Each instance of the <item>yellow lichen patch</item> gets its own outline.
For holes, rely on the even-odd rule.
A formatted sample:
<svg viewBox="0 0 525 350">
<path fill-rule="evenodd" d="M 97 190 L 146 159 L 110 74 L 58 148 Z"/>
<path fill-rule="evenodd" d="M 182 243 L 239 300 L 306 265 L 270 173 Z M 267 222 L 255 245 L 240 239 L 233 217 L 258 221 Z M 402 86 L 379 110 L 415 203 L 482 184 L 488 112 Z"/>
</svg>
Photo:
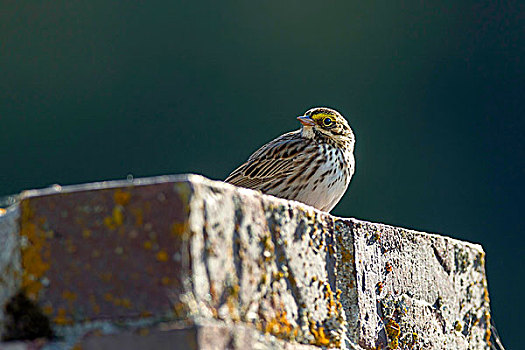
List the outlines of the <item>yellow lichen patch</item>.
<svg viewBox="0 0 525 350">
<path fill-rule="evenodd" d="M 148 328 L 140 328 L 137 333 L 141 336 L 145 336 L 149 335 L 150 331 Z"/>
<path fill-rule="evenodd" d="M 68 290 L 64 290 L 62 293 L 62 298 L 65 300 L 72 302 L 76 300 L 77 298 L 77 294 Z"/>
<path fill-rule="evenodd" d="M 266 262 L 271 260 L 275 250 L 271 236 L 271 233 L 270 233 L 262 238 L 262 242 L 264 247 L 263 253 L 263 257 L 264 257 Z"/>
<path fill-rule="evenodd" d="M 162 250 L 156 254 L 156 259 L 161 262 L 167 262 L 168 260 L 168 255 L 166 251 Z"/>
<path fill-rule="evenodd" d="M 124 191 L 121 189 L 116 189 L 113 196 L 114 198 L 114 202 L 122 206 L 124 206 L 129 203 L 129 202 L 131 198 L 131 193 L 126 191 Z"/>
<path fill-rule="evenodd" d="M 151 241 L 147 240 L 148 241 L 144 241 L 143 245 L 144 249 L 149 250 L 151 250 L 153 246 L 153 243 Z"/>
<path fill-rule="evenodd" d="M 82 236 L 85 238 L 89 238 L 93 235 L 92 234 L 91 230 L 90 230 L 86 228 L 82 230 Z"/>
<path fill-rule="evenodd" d="M 228 296 L 227 297 L 226 304 L 228 308 L 229 316 L 233 321 L 239 321 L 240 319 L 239 313 L 238 311 L 239 307 L 238 298 L 238 292 L 235 292 L 232 287 L 231 289 L 230 287 L 230 292 Z"/>
<path fill-rule="evenodd" d="M 140 208 L 134 208 L 130 210 L 135 218 L 135 225 L 138 227 L 142 227 L 144 223 L 143 218 L 143 210 Z"/>
<path fill-rule="evenodd" d="M 403 337 L 399 339 L 399 343 L 402 347 L 402 349 L 415 349 L 415 347 L 418 342 L 419 337 L 417 333 L 413 332 L 414 333 L 406 333 Z"/>
<path fill-rule="evenodd" d="M 491 316 L 489 312 L 487 311 L 485 311 L 485 315 L 486 323 L 487 327 L 485 333 L 485 340 L 490 347 L 491 344 L 491 340 L 490 342 L 491 334 Z"/>
<path fill-rule="evenodd" d="M 319 327 L 317 330 L 317 332 L 314 336 L 316 340 L 316 345 L 326 346 L 330 344 L 330 339 L 326 336 L 324 331 L 324 327 Z"/>
<path fill-rule="evenodd" d="M 483 292 L 483 297 L 485 302 L 489 303 L 490 301 L 488 290 L 488 289 L 485 285 Z"/>
<path fill-rule="evenodd" d="M 316 322 L 310 321 L 310 331 L 314 338 L 314 339 L 311 343 L 311 344 L 319 346 L 332 347 L 337 347 L 341 344 L 340 343 L 339 341 L 332 341 L 329 336 L 325 333 L 325 328 L 321 326 L 322 327 L 317 327 L 315 323 Z"/>
<path fill-rule="evenodd" d="M 177 237 L 183 235 L 186 231 L 187 233 L 188 226 L 188 222 L 186 221 L 182 222 L 174 222 L 171 227 L 171 232 L 172 236 Z"/>
<path fill-rule="evenodd" d="M 140 314 L 141 317 L 149 317 L 153 316 L 153 313 L 149 311 L 142 311 Z"/>
<path fill-rule="evenodd" d="M 396 339 L 393 339 L 389 342 L 388 347 L 390 349 L 397 349 L 399 346 L 399 341 L 396 337 Z"/>
<path fill-rule="evenodd" d="M 381 294 L 382 290 L 384 286 L 383 282 L 379 281 L 378 283 L 377 281 L 376 288 L 376 294 Z"/>
<path fill-rule="evenodd" d="M 169 277 L 165 276 L 163 277 L 162 277 L 160 281 L 163 286 L 167 286 L 171 283 L 171 279 Z"/>
<path fill-rule="evenodd" d="M 347 263 L 353 264 L 354 262 L 354 257 L 350 249 L 348 249 L 346 245 L 343 242 L 343 237 L 339 235 L 337 239 L 338 239 L 339 246 L 341 253 L 342 262 Z"/>
<path fill-rule="evenodd" d="M 103 296 L 104 300 L 110 302 L 108 301 L 112 301 L 114 298 L 112 294 L 110 293 L 105 293 Z"/>
<path fill-rule="evenodd" d="M 180 302 L 173 304 L 173 310 L 175 317 L 179 318 L 183 318 L 187 316 L 187 309 L 185 304 L 181 302 Z M 151 312 L 150 315 L 148 316 L 151 316 Z M 143 316 L 142 313 L 141 316 Z"/>
<path fill-rule="evenodd" d="M 113 208 L 112 215 L 113 221 L 117 227 L 121 226 L 123 223 L 123 208 L 119 206 L 117 206 Z"/>
<path fill-rule="evenodd" d="M 40 218 L 35 221 L 34 213 L 30 205 L 29 200 L 24 200 L 21 204 L 21 209 L 22 213 L 20 227 L 20 235 L 27 240 L 26 244 L 21 248 L 22 256 L 22 265 L 23 269 L 22 286 L 29 298 L 35 300 L 42 287 L 40 280 L 49 269 L 51 264 L 45 259 L 49 259 L 50 255 L 49 244 L 46 239 L 45 231 L 39 228 L 34 221 L 45 222 L 45 218 Z"/>
<path fill-rule="evenodd" d="M 385 325 L 385 331 L 387 335 L 389 341 L 388 345 L 390 349 L 397 349 L 399 344 L 399 338 L 401 334 L 401 332 L 399 324 L 395 321 L 393 319 L 389 318 L 387 323 Z"/>
<path fill-rule="evenodd" d="M 114 207 L 112 211 L 112 215 L 110 216 L 105 217 L 103 221 L 104 225 L 111 230 L 114 230 L 119 227 L 122 226 L 124 219 L 124 210 L 122 206 L 118 205 Z"/>
<path fill-rule="evenodd" d="M 333 292 L 329 284 L 330 283 L 324 282 L 324 297 L 326 301 L 327 299 L 327 316 L 330 317 L 334 314 L 337 316 L 340 312 L 342 309 L 342 305 L 339 300 L 342 293 L 342 291 L 338 289 L 337 288 L 335 298 Z"/>
<path fill-rule="evenodd" d="M 106 227 L 111 230 L 115 230 L 116 228 L 116 226 L 113 221 L 112 217 L 108 216 L 104 218 L 103 222 Z"/>
<path fill-rule="evenodd" d="M 269 319 L 264 328 L 264 332 L 271 334 L 277 337 L 283 339 L 287 339 L 294 338 L 298 335 L 298 330 L 289 322 L 286 316 L 286 311 L 283 311 L 276 316 L 276 317 Z"/>
<path fill-rule="evenodd" d="M 73 320 L 68 316 L 67 315 L 66 310 L 63 308 L 58 308 L 57 312 L 57 316 L 53 319 L 54 323 L 58 325 L 69 325 L 73 323 Z"/>
<path fill-rule="evenodd" d="M 76 344 L 70 349 L 73 350 L 81 350 L 83 349 L 81 345 L 82 344 Z"/>
<path fill-rule="evenodd" d="M 42 312 L 46 315 L 50 315 L 52 314 L 54 310 L 52 305 L 51 304 L 47 304 L 42 307 Z"/>
</svg>

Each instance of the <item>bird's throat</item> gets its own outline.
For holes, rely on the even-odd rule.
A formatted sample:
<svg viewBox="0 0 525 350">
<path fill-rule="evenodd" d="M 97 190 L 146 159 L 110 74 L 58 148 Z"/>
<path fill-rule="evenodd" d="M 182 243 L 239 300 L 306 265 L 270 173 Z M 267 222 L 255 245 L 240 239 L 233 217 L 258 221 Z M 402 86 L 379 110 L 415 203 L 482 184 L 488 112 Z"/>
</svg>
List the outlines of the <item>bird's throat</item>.
<svg viewBox="0 0 525 350">
<path fill-rule="evenodd" d="M 301 130 L 301 136 L 304 138 L 311 139 L 315 139 L 316 135 L 315 136 L 314 128 L 309 126 L 303 126 Z"/>
</svg>

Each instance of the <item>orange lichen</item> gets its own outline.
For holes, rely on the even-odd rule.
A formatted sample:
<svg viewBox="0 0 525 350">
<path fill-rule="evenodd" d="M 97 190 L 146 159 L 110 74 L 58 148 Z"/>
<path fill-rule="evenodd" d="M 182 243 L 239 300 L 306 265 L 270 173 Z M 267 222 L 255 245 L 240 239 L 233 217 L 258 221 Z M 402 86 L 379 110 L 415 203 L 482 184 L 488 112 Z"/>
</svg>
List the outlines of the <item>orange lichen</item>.
<svg viewBox="0 0 525 350">
<path fill-rule="evenodd" d="M 117 227 L 121 226 L 123 223 L 123 208 L 119 206 L 115 206 L 117 207 L 114 207 L 112 213 L 112 217 L 113 221 Z"/>
<path fill-rule="evenodd" d="M 82 235 L 84 238 L 88 238 L 91 237 L 92 233 L 91 230 L 90 230 L 86 228 L 84 230 L 83 228 Z"/>
<path fill-rule="evenodd" d="M 21 248 L 23 273 L 22 280 L 22 286 L 29 298 L 35 300 L 42 287 L 40 280 L 49 269 L 51 264 L 45 260 L 50 258 L 49 241 L 47 243 L 45 231 L 40 228 L 35 222 L 45 223 L 45 218 L 35 218 L 33 210 L 30 205 L 29 200 L 23 200 L 21 204 L 21 209 L 20 236 L 27 238 L 27 244 Z"/>
<path fill-rule="evenodd" d="M 156 259 L 161 262 L 167 262 L 169 257 L 167 252 L 163 250 L 160 250 L 156 255 Z"/>
<path fill-rule="evenodd" d="M 185 304 L 181 302 L 180 302 L 173 304 L 173 309 L 174 315 L 178 318 L 182 318 L 186 317 L 187 313 L 187 309 Z M 150 315 L 144 315 L 144 312 L 140 315 L 144 317 L 151 316 L 151 313 L 148 314 Z"/>
<path fill-rule="evenodd" d="M 489 303 L 490 301 L 488 290 L 488 289 L 485 285 L 483 292 L 483 297 L 485 302 Z"/>
<path fill-rule="evenodd" d="M 314 337 L 314 341 L 310 343 L 314 344 L 312 345 L 323 346 L 328 346 L 332 347 L 339 346 L 333 342 L 331 342 L 331 339 L 326 335 L 324 327 L 316 327 L 315 323 L 311 321 L 310 322 L 310 331 Z"/>
<path fill-rule="evenodd" d="M 51 315 L 52 314 L 54 310 L 52 305 L 51 304 L 47 304 L 42 307 L 42 312 L 47 315 Z"/>
<path fill-rule="evenodd" d="M 386 335 L 387 334 L 389 338 L 398 338 L 400 335 L 400 329 L 399 324 L 392 319 L 391 320 L 390 318 L 385 326 Z"/>
<path fill-rule="evenodd" d="M 142 227 L 143 225 L 143 210 L 140 208 L 132 208 L 131 211 L 135 218 L 135 225 L 138 227 Z"/>
<path fill-rule="evenodd" d="M 326 346 L 326 345 L 330 344 L 330 339 L 326 336 L 324 331 L 324 327 L 319 327 L 318 330 L 318 334 L 314 337 L 316 337 L 317 343 L 319 345 Z"/>
<path fill-rule="evenodd" d="M 378 282 L 376 285 L 376 293 L 379 294 L 381 293 L 384 286 L 385 285 L 381 282 Z"/>
<path fill-rule="evenodd" d="M 226 301 L 226 305 L 228 308 L 229 317 L 234 321 L 239 321 L 240 319 L 238 311 L 238 301 L 236 297 L 230 294 L 227 298 Z"/>
<path fill-rule="evenodd" d="M 68 301 L 72 302 L 76 300 L 77 298 L 77 294 L 68 290 L 64 290 L 62 293 L 62 298 Z"/>
<path fill-rule="evenodd" d="M 182 222 L 174 222 L 171 226 L 171 235 L 175 237 L 180 236 L 186 232 L 188 228 L 188 222 L 186 221 Z"/>
<path fill-rule="evenodd" d="M 171 279 L 169 277 L 165 276 L 163 277 L 162 277 L 160 281 L 162 285 L 166 286 L 170 284 L 171 283 Z"/>
<path fill-rule="evenodd" d="M 116 226 L 113 221 L 112 217 L 108 216 L 103 219 L 104 226 L 105 225 L 108 229 L 113 230 L 117 229 L 116 228 Z"/>
<path fill-rule="evenodd" d="M 486 322 L 485 320 L 487 327 L 485 333 L 485 340 L 488 345 L 491 346 L 491 340 L 490 342 L 491 334 L 491 316 L 489 312 L 487 311 L 485 311 L 485 315 Z"/>
<path fill-rule="evenodd" d="M 148 328 L 140 328 L 137 333 L 141 336 L 145 336 L 149 335 L 150 331 Z"/>
<path fill-rule="evenodd" d="M 147 240 L 148 241 L 144 241 L 143 245 L 144 249 L 149 250 L 151 250 L 153 246 L 153 243 L 151 241 Z"/>
<path fill-rule="evenodd" d="M 390 318 L 388 318 L 388 322 L 385 325 L 385 331 L 389 340 L 389 344 L 388 345 L 390 349 L 397 349 L 399 344 L 399 338 L 401 334 L 400 326 L 397 322 Z"/>
<path fill-rule="evenodd" d="M 114 202 L 122 206 L 124 206 L 129 203 L 129 202 L 131 198 L 131 193 L 126 191 L 124 191 L 121 189 L 116 189 L 114 193 Z"/>
<path fill-rule="evenodd" d="M 270 232 L 269 235 L 265 235 L 262 239 L 262 241 L 264 248 L 263 252 L 263 256 L 265 259 L 265 261 L 269 261 L 271 260 L 274 253 L 275 248 L 274 247 L 271 236 Z"/>
<path fill-rule="evenodd" d="M 282 339 L 288 339 L 291 337 L 297 337 L 298 330 L 288 321 L 286 311 L 282 311 L 277 315 L 269 320 L 266 324 L 264 328 L 264 332 L 278 337 Z"/>
<path fill-rule="evenodd" d="M 350 249 L 346 248 L 348 247 L 343 242 L 343 238 L 342 236 L 338 236 L 339 250 L 340 248 L 341 254 L 342 262 L 347 263 L 353 264 L 354 262 L 354 257 Z"/>
<path fill-rule="evenodd" d="M 399 341 L 396 337 L 396 339 L 392 339 L 389 343 L 388 345 L 389 349 L 397 349 L 399 346 Z"/>
<path fill-rule="evenodd" d="M 69 325 L 73 323 L 73 321 L 67 314 L 66 310 L 63 308 L 58 308 L 57 312 L 57 316 L 52 320 L 58 325 Z"/>
<path fill-rule="evenodd" d="M 113 208 L 111 216 L 106 216 L 103 221 L 104 225 L 110 230 L 114 230 L 119 227 L 122 226 L 124 219 L 124 210 L 122 206 L 118 205 Z"/>
<path fill-rule="evenodd" d="M 141 317 L 150 317 L 154 314 L 152 312 L 148 311 L 142 311 L 140 314 Z"/>
</svg>

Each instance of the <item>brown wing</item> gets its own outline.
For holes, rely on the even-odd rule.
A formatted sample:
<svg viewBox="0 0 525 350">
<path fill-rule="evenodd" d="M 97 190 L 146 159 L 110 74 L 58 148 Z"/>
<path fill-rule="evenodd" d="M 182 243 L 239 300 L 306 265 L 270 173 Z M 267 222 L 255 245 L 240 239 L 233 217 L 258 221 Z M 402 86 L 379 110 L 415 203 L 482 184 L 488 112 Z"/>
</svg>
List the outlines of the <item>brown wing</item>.
<svg viewBox="0 0 525 350">
<path fill-rule="evenodd" d="M 300 131 L 295 131 L 283 135 L 263 146 L 250 156 L 248 160 L 236 169 L 224 181 L 237 186 L 254 189 L 264 190 L 266 186 L 270 186 L 274 182 L 292 176 L 302 169 L 297 165 L 303 163 L 304 157 L 313 156 L 312 152 L 314 149 L 312 141 L 305 139 L 300 136 Z"/>
</svg>

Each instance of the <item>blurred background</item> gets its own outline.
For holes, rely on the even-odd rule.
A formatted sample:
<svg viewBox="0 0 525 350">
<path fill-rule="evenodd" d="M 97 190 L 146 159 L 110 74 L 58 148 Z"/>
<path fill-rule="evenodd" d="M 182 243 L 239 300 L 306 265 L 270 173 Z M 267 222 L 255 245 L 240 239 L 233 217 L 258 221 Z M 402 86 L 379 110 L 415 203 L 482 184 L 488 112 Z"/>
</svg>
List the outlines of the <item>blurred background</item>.
<svg viewBox="0 0 525 350">
<path fill-rule="evenodd" d="M 345 114 L 356 134 L 357 169 L 349 190 L 332 213 L 438 233 L 481 244 L 486 251 L 490 294 L 494 318 L 506 348 L 517 349 L 522 343 L 524 244 L 523 230 L 525 98 L 525 6 L 520 1 L 323 1 L 200 1 L 88 1 L 4 1 L 0 2 L 0 196 L 31 188 L 115 179 L 190 172 L 221 180 L 260 146 L 280 134 L 300 127 L 295 117 L 314 106 L 330 106 Z"/>
</svg>

